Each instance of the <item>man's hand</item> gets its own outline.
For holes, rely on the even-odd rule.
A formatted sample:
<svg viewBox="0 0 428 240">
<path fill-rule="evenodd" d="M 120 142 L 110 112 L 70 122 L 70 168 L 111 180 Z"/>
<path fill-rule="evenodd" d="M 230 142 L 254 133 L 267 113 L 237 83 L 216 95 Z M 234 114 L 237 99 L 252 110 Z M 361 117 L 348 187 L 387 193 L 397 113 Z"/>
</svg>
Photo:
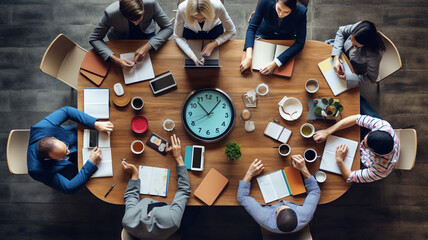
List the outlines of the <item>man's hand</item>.
<svg viewBox="0 0 428 240">
<path fill-rule="evenodd" d="M 96 147 L 94 147 L 90 154 L 89 158 L 89 162 L 90 161 L 96 165 L 98 165 L 102 159 L 102 152 L 100 148 Z"/>
<path fill-rule="evenodd" d="M 311 175 L 307 168 L 304 158 L 300 155 L 292 155 L 291 160 L 292 158 L 292 166 L 296 169 L 300 171 L 303 175 L 305 179 L 309 178 Z"/>
<path fill-rule="evenodd" d="M 344 67 L 342 63 L 340 61 L 338 56 L 336 56 L 334 57 L 333 68 L 339 78 L 343 80 L 346 80 L 346 77 Z"/>
<path fill-rule="evenodd" d="M 337 146 L 336 151 L 336 161 L 337 163 L 342 162 L 343 162 L 346 157 L 348 150 L 349 149 L 347 145 L 345 144 L 339 144 L 341 145 Z"/>
<path fill-rule="evenodd" d="M 313 136 L 313 138 L 316 143 L 320 143 L 325 141 L 328 137 L 330 134 L 328 130 L 326 129 L 322 130 L 320 130 L 315 132 Z"/>
<path fill-rule="evenodd" d="M 184 165 L 184 162 L 181 153 L 181 143 L 179 138 L 174 134 L 175 135 L 171 136 L 171 147 L 167 142 L 167 146 L 166 151 L 168 152 L 172 150 L 173 155 L 177 163 L 177 165 Z"/>
<path fill-rule="evenodd" d="M 146 43 L 146 44 L 136 50 L 134 54 L 134 62 L 137 63 L 142 61 L 146 55 L 152 48 L 152 46 L 148 43 Z"/>
<path fill-rule="evenodd" d="M 107 132 L 112 132 L 114 127 L 113 123 L 112 123 L 109 121 L 96 121 L 94 125 L 94 128 L 100 132 L 109 133 Z"/>
<path fill-rule="evenodd" d="M 253 177 L 259 175 L 264 169 L 264 167 L 262 163 L 262 160 L 255 159 L 251 164 L 247 171 L 247 172 L 244 178 L 243 177 L 243 181 L 250 182 Z"/>
<path fill-rule="evenodd" d="M 110 60 L 114 63 L 122 67 L 123 68 L 129 69 L 133 67 L 135 64 L 135 63 L 126 59 L 120 58 L 115 56 L 115 55 L 111 55 L 113 56 L 110 56 Z"/>
<path fill-rule="evenodd" d="M 218 45 L 217 41 L 214 41 L 206 45 L 200 53 L 203 56 L 210 56 L 215 47 L 219 46 Z"/>
<path fill-rule="evenodd" d="M 271 62 L 266 66 L 262 69 L 260 70 L 260 74 L 264 75 L 268 75 L 273 73 L 273 72 L 277 66 L 277 64 L 273 61 Z"/>
<path fill-rule="evenodd" d="M 130 175 L 133 180 L 138 180 L 138 169 L 134 166 L 136 165 L 130 164 L 129 164 L 124 160 L 123 159 L 122 164 L 123 168 L 126 173 Z"/>
</svg>

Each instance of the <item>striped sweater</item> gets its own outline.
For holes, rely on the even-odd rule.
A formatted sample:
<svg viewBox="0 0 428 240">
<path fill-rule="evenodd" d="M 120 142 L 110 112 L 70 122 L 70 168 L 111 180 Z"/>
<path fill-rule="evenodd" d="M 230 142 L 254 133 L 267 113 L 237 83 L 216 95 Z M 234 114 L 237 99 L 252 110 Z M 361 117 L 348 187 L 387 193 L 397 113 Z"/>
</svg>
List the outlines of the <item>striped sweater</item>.
<svg viewBox="0 0 428 240">
<path fill-rule="evenodd" d="M 356 123 L 360 126 L 370 129 L 373 131 L 380 130 L 390 133 L 394 140 L 394 150 L 386 156 L 379 157 L 381 156 L 376 155 L 370 150 L 361 142 L 360 149 L 361 161 L 367 168 L 362 169 L 351 172 L 350 176 L 347 180 L 348 183 L 352 182 L 365 183 L 376 181 L 384 178 L 390 174 L 394 168 L 398 160 L 400 151 L 400 144 L 399 140 L 392 127 L 389 123 L 383 120 L 369 116 L 365 115 L 358 115 Z"/>
</svg>

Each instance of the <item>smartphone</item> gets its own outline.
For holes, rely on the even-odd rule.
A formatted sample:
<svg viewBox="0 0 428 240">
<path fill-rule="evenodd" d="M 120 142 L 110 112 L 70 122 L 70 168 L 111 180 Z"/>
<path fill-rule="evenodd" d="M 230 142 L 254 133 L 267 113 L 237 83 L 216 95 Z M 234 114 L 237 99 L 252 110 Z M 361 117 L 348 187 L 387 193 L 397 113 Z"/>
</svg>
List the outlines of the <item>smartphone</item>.
<svg viewBox="0 0 428 240">
<path fill-rule="evenodd" d="M 89 148 L 93 148 L 97 146 L 98 146 L 98 139 L 99 135 L 98 137 L 99 132 L 96 130 L 92 130 L 92 128 L 89 132 Z"/>
<path fill-rule="evenodd" d="M 193 148 L 192 155 L 192 159 L 191 170 L 198 171 L 203 171 L 205 146 L 202 146 L 194 145 Z"/>
<path fill-rule="evenodd" d="M 171 89 L 176 87 L 177 85 L 172 73 L 169 73 L 154 79 L 150 81 L 150 85 L 153 92 L 156 95 Z"/>
</svg>

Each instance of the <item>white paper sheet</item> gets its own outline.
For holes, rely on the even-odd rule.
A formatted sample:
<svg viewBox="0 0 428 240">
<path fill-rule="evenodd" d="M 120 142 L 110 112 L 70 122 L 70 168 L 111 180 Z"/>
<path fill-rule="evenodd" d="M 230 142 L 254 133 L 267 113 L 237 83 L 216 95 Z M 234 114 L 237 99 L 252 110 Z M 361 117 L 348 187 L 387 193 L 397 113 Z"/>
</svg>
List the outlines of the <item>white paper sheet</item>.
<svg viewBox="0 0 428 240">
<path fill-rule="evenodd" d="M 152 64 L 151 59 L 149 53 L 147 53 L 143 60 L 140 62 L 134 65 L 134 67 L 130 69 L 122 68 L 125 84 L 129 84 L 142 81 L 148 80 L 154 78 L 154 73 Z M 134 53 L 132 52 L 128 53 L 120 54 L 120 58 L 123 58 L 133 62 L 134 60 Z"/>
<path fill-rule="evenodd" d="M 85 88 L 84 91 L 84 112 L 89 115 L 98 119 L 109 119 L 109 89 L 107 88 Z"/>
</svg>

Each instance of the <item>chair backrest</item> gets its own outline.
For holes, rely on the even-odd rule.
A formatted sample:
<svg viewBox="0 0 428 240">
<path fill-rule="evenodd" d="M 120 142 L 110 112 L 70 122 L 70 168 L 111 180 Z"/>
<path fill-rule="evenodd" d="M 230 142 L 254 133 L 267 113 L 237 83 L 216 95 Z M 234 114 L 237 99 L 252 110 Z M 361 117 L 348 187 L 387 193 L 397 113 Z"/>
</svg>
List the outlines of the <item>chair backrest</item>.
<svg viewBox="0 0 428 240">
<path fill-rule="evenodd" d="M 415 129 L 394 129 L 394 130 L 398 137 L 400 141 L 400 153 L 399 157 L 398 162 L 395 167 L 395 169 L 404 170 L 409 170 L 413 169 L 415 163 L 417 151 L 417 134 Z"/>
<path fill-rule="evenodd" d="M 41 62 L 40 66 L 40 70 L 45 73 L 56 78 L 77 90 L 78 75 L 79 73 L 81 64 L 84 58 L 87 51 L 64 35 L 60 33 L 52 42 L 46 51 Z"/>
<path fill-rule="evenodd" d="M 14 174 L 28 174 L 27 161 L 27 151 L 30 135 L 30 129 L 17 129 L 10 132 L 7 144 L 7 160 L 9 171 Z"/>
<path fill-rule="evenodd" d="M 121 240 L 139 240 L 139 239 L 130 234 L 123 228 L 121 232 Z"/>
<path fill-rule="evenodd" d="M 383 34 L 384 33 L 379 32 L 385 45 L 386 50 L 385 51 L 380 62 L 379 73 L 378 77 L 376 81 L 378 83 L 390 75 L 399 70 L 402 66 L 401 58 L 399 53 L 396 47 L 392 41 Z"/>
</svg>

